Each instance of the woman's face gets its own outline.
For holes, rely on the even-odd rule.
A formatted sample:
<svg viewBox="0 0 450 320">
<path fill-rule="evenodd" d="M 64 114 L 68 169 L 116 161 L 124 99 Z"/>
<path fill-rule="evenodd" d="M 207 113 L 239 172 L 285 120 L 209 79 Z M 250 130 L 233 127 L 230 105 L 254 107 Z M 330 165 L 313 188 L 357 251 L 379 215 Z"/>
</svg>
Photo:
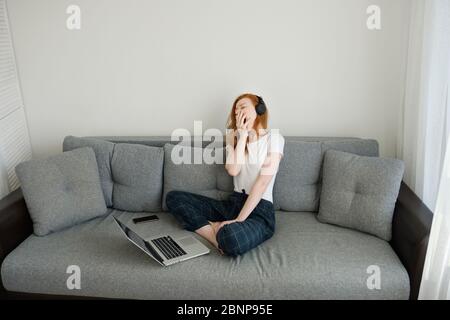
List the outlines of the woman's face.
<svg viewBox="0 0 450 320">
<path fill-rule="evenodd" d="M 246 118 L 247 123 L 249 120 L 252 124 L 253 123 L 257 116 L 256 112 L 255 107 L 252 102 L 249 98 L 244 98 L 240 100 L 239 100 L 237 104 L 236 105 L 235 112 L 235 116 L 237 117 L 239 113 L 243 113 Z"/>
</svg>

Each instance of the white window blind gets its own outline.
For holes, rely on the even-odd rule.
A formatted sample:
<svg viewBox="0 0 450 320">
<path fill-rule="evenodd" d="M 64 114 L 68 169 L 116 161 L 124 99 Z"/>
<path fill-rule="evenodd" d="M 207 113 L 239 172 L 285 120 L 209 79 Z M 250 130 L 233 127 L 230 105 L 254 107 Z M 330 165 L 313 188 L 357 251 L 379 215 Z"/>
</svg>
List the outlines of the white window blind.
<svg viewBox="0 0 450 320">
<path fill-rule="evenodd" d="M 10 31 L 6 4 L 6 0 L 0 0 L 0 198 L 4 197 L 7 193 L 13 191 L 19 187 L 19 183 L 14 169 L 17 164 L 31 158 L 31 149 L 26 121 L 18 78 L 12 41 Z"/>
</svg>

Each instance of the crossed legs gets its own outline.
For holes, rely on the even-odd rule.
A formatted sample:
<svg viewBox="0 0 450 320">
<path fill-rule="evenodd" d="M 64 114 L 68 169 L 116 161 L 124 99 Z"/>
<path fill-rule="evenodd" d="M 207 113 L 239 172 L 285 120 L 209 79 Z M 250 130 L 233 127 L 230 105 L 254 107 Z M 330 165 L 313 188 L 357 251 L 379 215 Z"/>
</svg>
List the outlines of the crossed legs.
<svg viewBox="0 0 450 320">
<path fill-rule="evenodd" d="M 219 229 L 218 228 L 220 222 L 233 219 L 237 216 L 239 208 L 231 201 L 227 200 L 221 201 L 198 195 L 186 192 L 176 191 L 170 191 L 166 197 L 166 203 L 169 210 L 183 226 L 187 230 L 195 232 L 207 240 L 222 253 L 232 256 L 240 255 L 255 247 L 272 236 L 274 231 L 274 227 L 267 224 L 261 217 L 265 214 L 267 209 L 256 207 L 251 217 L 247 218 L 245 222 L 238 222 L 225 225 Z"/>
<path fill-rule="evenodd" d="M 208 241 L 222 253 L 217 240 L 217 235 L 219 223 L 232 218 L 234 213 L 232 212 L 232 204 L 228 201 L 221 201 L 188 192 L 176 191 L 171 191 L 166 196 L 166 203 L 169 210 L 181 223 L 185 229 L 197 233 Z"/>
<path fill-rule="evenodd" d="M 219 247 L 217 240 L 217 229 L 220 222 L 211 222 L 211 224 L 207 225 L 204 226 L 194 231 L 198 234 L 207 240 L 223 254 L 223 252 Z"/>
</svg>

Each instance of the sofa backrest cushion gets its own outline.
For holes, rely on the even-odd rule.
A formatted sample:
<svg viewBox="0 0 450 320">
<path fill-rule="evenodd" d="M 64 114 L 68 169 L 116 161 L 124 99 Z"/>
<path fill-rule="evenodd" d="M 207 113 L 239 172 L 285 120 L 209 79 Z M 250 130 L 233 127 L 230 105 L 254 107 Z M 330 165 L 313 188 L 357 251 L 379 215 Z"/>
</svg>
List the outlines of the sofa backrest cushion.
<svg viewBox="0 0 450 320">
<path fill-rule="evenodd" d="M 325 155 L 323 171 L 323 182 L 318 217 L 319 221 L 338 225 L 354 229 L 375 235 L 387 241 L 391 241 L 392 217 L 404 170 L 404 164 L 401 160 L 393 159 L 359 156 L 354 154 L 332 150 L 328 150 Z"/>
<path fill-rule="evenodd" d="M 113 182 L 111 174 L 111 161 L 113 153 L 114 147 L 114 143 L 105 140 L 93 138 L 81 138 L 72 136 L 68 136 L 64 138 L 63 147 L 63 151 L 69 151 L 80 148 L 85 147 L 90 147 L 94 150 L 98 166 L 101 184 L 105 200 L 107 207 L 112 207 Z"/>
<path fill-rule="evenodd" d="M 273 196 L 275 210 L 294 211 L 304 211 L 317 212 L 319 207 L 322 168 L 324 153 L 331 149 L 343 151 L 366 156 L 378 156 L 378 144 L 376 140 L 352 138 L 300 137 L 285 137 L 285 146 L 284 153 L 274 185 Z M 176 165 L 172 162 L 167 164 L 167 150 L 165 150 L 164 171 L 165 172 L 162 208 L 166 211 L 165 200 L 166 190 L 176 188 L 189 191 L 191 180 L 196 192 L 218 198 L 223 198 L 233 190 L 232 178 L 228 176 L 222 165 L 211 165 L 215 168 L 210 168 L 208 164 L 196 165 Z M 170 137 L 158 137 L 91 137 L 83 138 L 67 137 L 64 142 L 65 149 L 88 145 L 93 147 L 99 160 L 99 164 L 105 195 L 105 199 L 111 199 L 107 204 L 112 207 L 112 192 L 113 181 L 111 175 L 110 161 L 105 160 L 111 159 L 115 145 L 123 143 L 159 147 L 163 147 L 168 144 L 167 149 L 174 145 Z M 211 148 L 209 141 L 203 141 L 202 147 Z M 212 178 L 207 178 L 210 173 Z"/>
<path fill-rule="evenodd" d="M 161 211 L 161 204 L 163 185 L 163 171 L 164 153 L 163 148 L 134 144 L 116 144 L 114 150 L 111 162 L 112 177 L 114 182 L 113 195 L 113 207 L 122 210 L 136 212 L 156 212 Z"/>
<path fill-rule="evenodd" d="M 362 156 L 375 157 L 379 157 L 379 150 L 378 141 L 371 139 L 345 139 L 341 140 L 322 141 L 322 154 L 324 158 L 326 150 L 334 150 L 341 151 L 358 155 Z"/>
<path fill-rule="evenodd" d="M 322 154 L 321 149 L 321 144 L 317 142 L 291 141 L 287 141 L 286 144 L 283 157 L 279 167 L 274 186 L 273 195 L 275 209 L 286 211 L 315 211 L 318 206 L 319 196 L 319 192 L 318 183 L 321 165 Z"/>
<path fill-rule="evenodd" d="M 34 233 L 39 236 L 45 235 L 106 214 L 107 209 L 102 191 L 96 159 L 94 152 L 91 148 L 86 147 L 67 152 L 44 159 L 32 160 L 19 164 L 16 168 L 16 172 L 21 184 L 24 197 L 33 223 Z"/>
<path fill-rule="evenodd" d="M 200 164 L 193 163 L 193 156 L 195 152 L 202 152 L 206 149 L 170 144 L 165 144 L 164 149 L 164 182 L 163 205 L 163 210 L 168 211 L 165 201 L 166 195 L 169 191 L 175 190 L 182 191 L 186 191 L 199 194 L 221 200 L 226 198 L 233 190 L 233 183 L 232 179 L 225 170 L 224 165 L 219 163 L 207 164 L 203 160 Z M 172 156 L 172 152 L 174 152 L 174 158 L 181 154 L 188 154 L 191 160 L 191 163 L 177 163 Z M 216 148 L 215 151 L 223 155 L 225 154 L 224 148 Z"/>
<path fill-rule="evenodd" d="M 276 210 L 291 211 L 302 211 L 317 212 L 319 207 L 319 202 L 321 186 L 321 177 L 324 154 L 329 149 L 340 150 L 367 156 L 378 156 L 378 144 L 375 140 L 343 138 L 329 139 L 322 138 L 307 140 L 289 139 L 289 136 L 286 140 L 285 153 L 281 161 L 279 169 L 274 186 L 274 206 Z"/>
</svg>

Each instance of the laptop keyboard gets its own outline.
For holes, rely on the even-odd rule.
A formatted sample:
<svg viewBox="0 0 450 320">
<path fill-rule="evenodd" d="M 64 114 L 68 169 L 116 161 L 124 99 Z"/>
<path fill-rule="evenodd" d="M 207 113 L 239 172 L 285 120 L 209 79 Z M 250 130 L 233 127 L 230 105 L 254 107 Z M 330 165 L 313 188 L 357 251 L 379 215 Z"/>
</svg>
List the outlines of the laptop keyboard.
<svg viewBox="0 0 450 320">
<path fill-rule="evenodd" d="M 150 241 L 162 252 L 166 259 L 172 259 L 181 256 L 185 255 L 187 253 L 169 236 L 164 236 Z"/>
</svg>

